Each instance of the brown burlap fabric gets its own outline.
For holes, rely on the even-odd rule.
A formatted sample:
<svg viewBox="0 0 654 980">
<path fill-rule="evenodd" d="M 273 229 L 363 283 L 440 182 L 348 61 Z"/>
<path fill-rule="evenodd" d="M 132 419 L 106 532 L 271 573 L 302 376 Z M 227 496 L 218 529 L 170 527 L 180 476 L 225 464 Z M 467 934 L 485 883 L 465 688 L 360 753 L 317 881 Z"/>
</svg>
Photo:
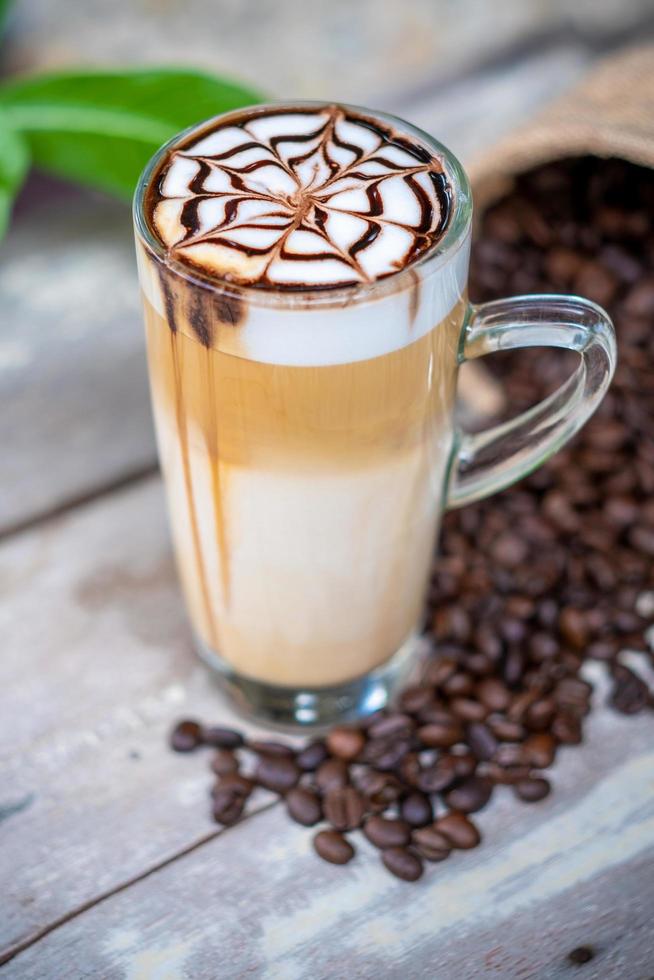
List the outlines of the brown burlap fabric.
<svg viewBox="0 0 654 980">
<path fill-rule="evenodd" d="M 517 129 L 473 162 L 468 168 L 474 191 L 475 206 L 478 214 L 491 202 L 511 189 L 513 176 L 550 161 L 587 155 L 621 158 L 637 164 L 654 167 L 654 45 L 648 44 L 630 48 L 603 61 L 575 87 L 548 107 L 529 124 Z"/>
<path fill-rule="evenodd" d="M 516 176 L 548 162 L 581 156 L 616 157 L 638 164 L 654 167 L 654 44 L 631 47 L 599 63 L 581 82 L 562 97 L 549 105 L 529 124 L 517 128 L 466 167 L 472 183 L 476 216 L 481 215 L 486 207 L 511 190 Z M 502 387 L 480 361 L 464 365 L 459 380 L 460 413 L 464 424 L 477 424 L 486 417 L 493 416 L 502 410 L 504 403 Z"/>
</svg>

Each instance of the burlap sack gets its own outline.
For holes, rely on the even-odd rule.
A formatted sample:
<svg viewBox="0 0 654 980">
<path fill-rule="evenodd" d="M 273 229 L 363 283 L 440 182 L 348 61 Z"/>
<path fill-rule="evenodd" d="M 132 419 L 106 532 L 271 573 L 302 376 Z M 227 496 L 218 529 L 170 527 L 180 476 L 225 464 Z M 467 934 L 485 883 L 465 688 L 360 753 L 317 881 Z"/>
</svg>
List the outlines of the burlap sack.
<svg viewBox="0 0 654 980">
<path fill-rule="evenodd" d="M 473 185 L 475 207 L 478 215 L 491 202 L 510 190 L 515 176 L 549 161 L 586 155 L 621 158 L 637 164 L 654 167 L 654 45 L 648 44 L 631 48 L 603 61 L 575 87 L 550 105 L 529 124 L 517 129 L 473 162 L 467 169 Z"/>
<path fill-rule="evenodd" d="M 549 105 L 530 123 L 515 130 L 472 162 L 467 168 L 472 183 L 475 212 L 478 219 L 487 206 L 511 190 L 516 176 L 547 162 L 580 156 L 615 157 L 654 168 L 654 45 L 648 44 L 631 48 L 603 61 L 565 95 Z M 476 422 L 499 413 L 504 407 L 502 388 L 479 362 L 463 366 L 459 384 L 463 420 Z"/>
</svg>

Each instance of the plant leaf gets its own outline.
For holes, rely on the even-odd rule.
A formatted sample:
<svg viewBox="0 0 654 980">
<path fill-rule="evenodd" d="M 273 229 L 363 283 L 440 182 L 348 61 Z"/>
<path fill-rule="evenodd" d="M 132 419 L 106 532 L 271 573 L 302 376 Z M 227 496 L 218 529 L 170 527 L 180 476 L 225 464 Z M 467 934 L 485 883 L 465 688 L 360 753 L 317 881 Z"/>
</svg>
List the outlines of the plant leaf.
<svg viewBox="0 0 654 980">
<path fill-rule="evenodd" d="M 11 2 L 11 0 L 0 0 L 0 37 L 4 32 L 4 30 Z"/>
<path fill-rule="evenodd" d="M 259 93 L 238 84 L 198 71 L 182 69 L 138 69 L 118 72 L 66 72 L 12 80 L 0 86 L 0 105 L 13 127 L 26 136 L 35 164 L 65 177 L 125 196 L 131 195 L 141 171 L 150 157 L 160 145 L 185 127 L 217 114 L 262 100 Z"/>
<path fill-rule="evenodd" d="M 29 164 L 29 156 L 27 144 L 22 136 L 11 128 L 5 115 L 0 111 L 0 239 L 2 238 L 8 225 L 14 199 L 25 177 Z"/>
</svg>

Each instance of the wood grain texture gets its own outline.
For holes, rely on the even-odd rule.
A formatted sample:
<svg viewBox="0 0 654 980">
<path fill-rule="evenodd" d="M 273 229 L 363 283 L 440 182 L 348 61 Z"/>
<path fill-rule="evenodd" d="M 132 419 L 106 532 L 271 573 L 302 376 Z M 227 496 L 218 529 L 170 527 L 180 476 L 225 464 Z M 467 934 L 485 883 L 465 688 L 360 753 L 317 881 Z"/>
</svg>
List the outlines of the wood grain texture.
<svg viewBox="0 0 654 980">
<path fill-rule="evenodd" d="M 566 0 L 502 0 L 502 4 L 481 4 L 476 0 L 460 0 L 453 4 L 416 0 L 384 4 L 381 16 L 379 0 L 313 0 L 309 16 L 299 16 L 296 0 L 258 0 L 255 7 L 230 0 L 189 0 L 185 4 L 170 2 L 131 3 L 127 0 L 95 0 L 89 5 L 72 0 L 23 0 L 14 15 L 10 62 L 24 69 L 35 65 L 53 67 L 73 64 L 186 63 L 236 76 L 277 97 L 289 96 L 371 102 L 381 93 L 428 84 L 458 74 L 464 66 L 475 65 L 535 37 L 572 36 L 591 43 L 605 43 L 617 32 L 636 29 L 652 10 L 650 0 L 598 0 L 575 6 Z"/>
<path fill-rule="evenodd" d="M 480 73 L 442 85 L 435 92 L 415 93 L 410 99 L 400 91 L 393 97 L 390 93 L 385 101 L 396 112 L 435 136 L 448 147 L 465 163 L 481 153 L 503 135 L 530 117 L 533 112 L 579 79 L 591 61 L 591 53 L 582 45 L 571 40 L 543 52 L 535 51 L 496 66 L 490 66 Z"/>
<path fill-rule="evenodd" d="M 3 451 L 2 476 L 0 483 L 0 532 L 70 501 L 156 464 L 149 408 L 143 337 L 129 209 L 107 199 L 36 179 L 25 192 L 34 192 L 35 199 L 21 211 L 0 251 L 0 300 L 2 329 L 0 339 L 0 439 Z"/>
<path fill-rule="evenodd" d="M 429 978 L 435 980 L 472 980 L 493 976 L 523 980 L 570 977 L 569 950 L 589 944 L 597 954 L 581 975 L 590 980 L 645 980 L 652 963 L 651 907 L 654 900 L 654 806 L 651 783 L 654 752 L 626 749 L 636 727 L 622 742 L 625 757 L 599 773 L 595 765 L 611 726 L 598 717 L 590 745 L 567 755 L 557 771 L 558 796 L 535 807 L 520 807 L 505 797 L 480 817 L 486 843 L 476 852 L 460 853 L 430 870 L 416 887 L 394 880 L 381 868 L 375 848 L 362 840 L 356 861 L 342 869 L 320 863 L 311 850 L 311 833 L 290 824 L 279 807 L 258 815 L 60 928 L 6 966 L 6 976 L 18 980 L 42 980 L 62 973 L 95 978 L 186 978 L 196 980 L 243 977 L 280 978 Z"/>
<path fill-rule="evenodd" d="M 394 881 L 379 869 L 375 854 L 365 844 L 357 861 L 343 871 L 320 864 L 310 851 L 310 834 L 292 825 L 277 807 L 223 833 L 186 856 L 76 917 L 75 912 L 200 842 L 214 829 L 207 812 L 208 773 L 203 759 L 175 756 L 164 747 L 170 721 L 186 712 L 229 723 L 231 714 L 192 653 L 169 557 L 159 481 L 149 480 L 0 545 L 0 577 L 6 599 L 0 608 L 0 633 L 7 638 L 0 663 L 0 687 L 4 697 L 2 752 L 3 913 L 0 923 L 4 950 L 73 915 L 4 968 L 12 977 L 85 977 L 381 976 L 481 977 L 485 956 L 509 965 L 501 976 L 555 976 L 568 946 L 599 943 L 609 964 L 654 954 L 643 932 L 654 885 L 654 728 L 650 717 L 623 718 L 600 708 L 590 717 L 588 744 L 565 752 L 553 773 L 556 795 L 536 807 L 519 806 L 504 792 L 480 818 L 485 846 L 432 869 L 416 890 Z M 465 972 L 455 973 L 460 949 L 466 949 Z M 254 809 L 269 805 L 269 794 L 254 799 Z M 605 971 L 596 976 L 639 977 Z M 437 959 L 441 973 L 428 972 Z M 601 674 L 597 701 L 604 697 Z"/>
<path fill-rule="evenodd" d="M 3 855 L 0 949 L 13 945 L 78 906 L 178 852 L 215 828 L 208 817 L 209 771 L 203 760 L 191 762 L 166 750 L 166 734 L 172 721 L 187 712 L 229 724 L 237 721 L 218 694 L 208 674 L 193 654 L 169 551 L 160 481 L 152 480 L 5 542 L 0 548 L 0 633 L 3 637 L 0 677 L 3 704 L 0 722 L 0 826 Z M 265 806 L 270 798 L 262 793 L 254 806 Z"/>
</svg>

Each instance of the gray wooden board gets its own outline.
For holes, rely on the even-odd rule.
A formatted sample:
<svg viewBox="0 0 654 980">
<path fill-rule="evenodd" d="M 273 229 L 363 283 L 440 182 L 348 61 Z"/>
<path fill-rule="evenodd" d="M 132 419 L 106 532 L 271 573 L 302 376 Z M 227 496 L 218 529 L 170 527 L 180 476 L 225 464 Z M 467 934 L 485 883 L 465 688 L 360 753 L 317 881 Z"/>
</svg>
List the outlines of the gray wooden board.
<svg viewBox="0 0 654 980">
<path fill-rule="evenodd" d="M 161 0 L 135 4 L 127 0 L 95 0 L 81 5 L 78 0 L 24 0 L 14 8 L 10 46 L 6 53 L 9 67 L 91 64 L 144 63 L 194 64 L 210 71 L 235 75 L 278 97 L 321 98 L 371 102 L 381 91 L 423 86 L 529 42 L 530 38 L 574 37 L 594 45 L 607 43 L 616 33 L 637 32 L 651 14 L 651 0 L 596 0 L 592 3 L 572 4 L 567 0 L 504 0 L 499 4 L 462 0 L 452 3 L 434 3 L 429 0 L 357 0 L 315 0 L 298 16 L 297 0 L 258 0 L 254 3 L 239 3 L 232 0 L 188 0 L 184 3 Z"/>
<path fill-rule="evenodd" d="M 0 548 L 0 633 L 3 637 L 3 655 L 0 659 L 0 804 L 2 851 L 10 858 L 1 862 L 3 913 L 0 917 L 0 949 L 12 945 L 70 910 L 182 849 L 213 828 L 207 820 L 209 775 L 206 763 L 193 764 L 165 750 L 165 736 L 171 721 L 187 711 L 228 722 L 237 720 L 218 696 L 203 667 L 193 655 L 170 556 L 159 480 L 153 479 L 5 542 Z M 263 793 L 254 805 L 264 806 L 270 799 Z"/>
<path fill-rule="evenodd" d="M 75 917 L 75 912 L 188 849 L 214 831 L 207 812 L 208 773 L 203 759 L 174 756 L 164 745 L 170 721 L 187 712 L 228 723 L 233 717 L 192 653 L 167 546 L 160 481 L 153 478 L 10 539 L 0 546 L 0 580 L 5 598 L 0 608 L 2 719 L 1 737 L 2 943 L 5 951 L 74 915 L 6 966 L 9 977 L 108 977 L 354 976 L 395 975 L 438 976 L 427 967 L 438 956 L 443 978 L 456 977 L 454 960 L 463 948 L 471 956 L 468 977 L 491 955 L 507 976 L 554 976 L 567 947 L 583 941 L 601 946 L 607 969 L 597 976 L 640 977 L 641 973 L 606 972 L 629 956 L 639 968 L 654 951 L 641 933 L 652 904 L 651 849 L 654 845 L 654 726 L 650 716 L 627 719 L 600 708 L 589 719 L 587 745 L 563 752 L 553 774 L 557 792 L 540 806 L 519 806 L 505 793 L 479 818 L 486 840 L 483 848 L 435 867 L 415 890 L 382 875 L 369 848 L 345 871 L 322 866 L 310 853 L 309 836 L 273 809 L 225 832 L 175 863 Z M 255 798 L 254 809 L 270 804 L 269 794 Z"/>
<path fill-rule="evenodd" d="M 19 214 L 0 252 L 0 407 L 0 444 L 4 450 L 0 485 L 0 534 L 155 465 L 156 459 L 148 400 L 143 336 L 128 208 L 102 197 L 70 191 L 63 195 L 56 185 L 31 185 L 37 192 L 36 200 Z M 566 46 L 543 54 L 537 54 L 502 69 L 491 69 L 446 87 L 441 98 L 438 90 L 420 94 L 388 93 L 382 103 L 431 130 L 467 158 L 580 74 L 589 57 L 582 48 Z"/>
<path fill-rule="evenodd" d="M 37 199 L 19 215 L 0 251 L 0 442 L 2 449 L 2 478 L 0 482 L 0 532 L 155 463 L 132 235 L 128 206 L 36 179 L 29 187 Z"/>
<path fill-rule="evenodd" d="M 290 824 L 280 807 L 259 814 L 62 926 L 6 966 L 6 976 L 18 980 L 50 980 L 54 977 L 214 980 L 249 976 L 293 980 L 328 978 L 429 978 L 435 980 L 470 980 L 492 976 L 522 980 L 570 977 L 567 954 L 578 945 L 591 945 L 597 956 L 580 974 L 588 980 L 648 980 L 654 960 L 651 911 L 654 900 L 654 806 L 651 781 L 654 754 L 627 747 L 634 733 L 620 732 L 624 758 L 603 772 L 596 769 L 602 739 L 616 737 L 611 725 L 597 721 L 589 747 L 569 755 L 558 768 L 559 794 L 540 806 L 519 808 L 505 798 L 478 818 L 487 839 L 479 851 L 461 853 L 430 869 L 415 887 L 389 878 L 372 847 L 362 840 L 356 860 L 345 869 L 325 865 L 311 852 L 311 832 Z"/>
</svg>

